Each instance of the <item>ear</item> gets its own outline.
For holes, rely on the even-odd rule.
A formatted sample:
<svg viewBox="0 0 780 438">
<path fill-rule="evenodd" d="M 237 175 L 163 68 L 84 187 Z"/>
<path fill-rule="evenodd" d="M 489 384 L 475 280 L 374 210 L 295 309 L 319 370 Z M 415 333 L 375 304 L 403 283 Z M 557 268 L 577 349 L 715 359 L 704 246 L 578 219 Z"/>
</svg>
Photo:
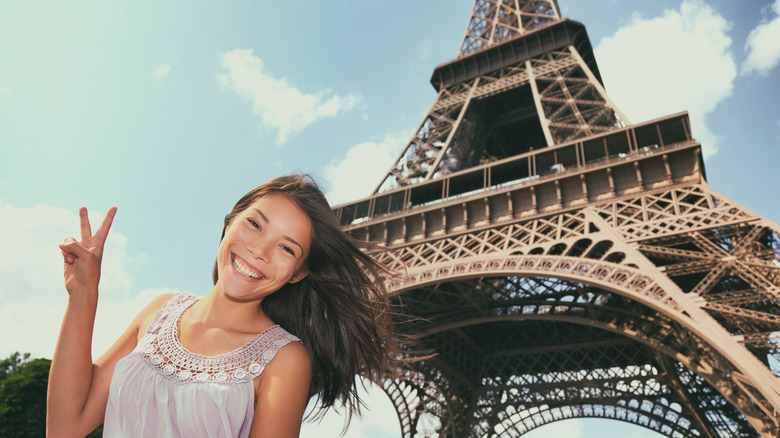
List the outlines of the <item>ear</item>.
<svg viewBox="0 0 780 438">
<path fill-rule="evenodd" d="M 288 282 L 289 283 L 296 283 L 300 281 L 305 278 L 308 273 L 308 271 L 307 270 L 302 268 L 292 276 Z"/>
</svg>

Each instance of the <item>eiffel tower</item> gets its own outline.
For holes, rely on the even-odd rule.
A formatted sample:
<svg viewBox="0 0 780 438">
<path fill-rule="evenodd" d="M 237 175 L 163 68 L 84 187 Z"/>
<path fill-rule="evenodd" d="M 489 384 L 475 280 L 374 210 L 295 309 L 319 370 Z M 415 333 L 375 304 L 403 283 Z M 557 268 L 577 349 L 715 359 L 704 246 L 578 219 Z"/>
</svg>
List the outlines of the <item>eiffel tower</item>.
<svg viewBox="0 0 780 438">
<path fill-rule="evenodd" d="M 418 338 L 408 352 L 429 351 L 435 355 L 403 370 L 399 378 L 384 382 L 384 388 L 398 411 L 403 437 L 483 437 L 518 436 L 547 423 L 570 418 L 607 418 L 632 423 L 671 437 L 780 437 L 780 350 L 780 227 L 712 190 L 707 184 L 700 144 L 693 138 L 687 112 L 632 125 L 607 96 L 584 25 L 562 17 L 556 0 L 476 0 L 457 59 L 436 67 L 430 80 L 438 96 L 404 150 L 370 197 L 333 208 L 345 230 L 355 237 L 390 249 L 373 255 L 400 275 L 388 281 L 392 295 L 414 319 L 402 328 Z"/>
</svg>

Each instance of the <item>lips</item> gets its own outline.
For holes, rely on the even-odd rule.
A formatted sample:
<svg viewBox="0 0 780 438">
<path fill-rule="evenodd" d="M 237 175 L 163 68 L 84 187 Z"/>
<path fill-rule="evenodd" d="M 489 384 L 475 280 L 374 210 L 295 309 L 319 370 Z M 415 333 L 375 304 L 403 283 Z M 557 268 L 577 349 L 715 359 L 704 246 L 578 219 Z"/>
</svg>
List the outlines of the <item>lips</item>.
<svg viewBox="0 0 780 438">
<path fill-rule="evenodd" d="M 238 273 L 244 276 L 248 277 L 252 279 L 259 280 L 265 278 L 262 272 L 255 269 L 245 261 L 239 257 L 234 254 L 231 254 L 231 259 L 233 266 Z"/>
</svg>

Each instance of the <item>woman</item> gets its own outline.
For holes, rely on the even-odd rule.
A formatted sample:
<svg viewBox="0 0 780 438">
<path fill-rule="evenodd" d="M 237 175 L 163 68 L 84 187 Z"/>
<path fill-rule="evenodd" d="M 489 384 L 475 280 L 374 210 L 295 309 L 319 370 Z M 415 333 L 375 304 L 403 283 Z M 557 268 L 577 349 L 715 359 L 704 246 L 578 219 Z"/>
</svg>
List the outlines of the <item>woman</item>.
<svg viewBox="0 0 780 438">
<path fill-rule="evenodd" d="M 69 237 L 61 247 L 65 264 L 65 284 L 70 296 L 51 366 L 47 407 L 47 432 L 49 437 L 85 436 L 104 420 L 104 436 L 297 437 L 309 396 L 318 394 L 320 415 L 337 401 L 344 403 L 350 415 L 359 411 L 360 401 L 356 392 L 356 373 L 377 381 L 395 368 L 398 353 L 391 330 L 388 300 L 381 278 L 387 271 L 359 249 L 354 240 L 342 232 L 322 192 L 310 178 L 294 174 L 275 179 L 245 194 L 226 217 L 213 273 L 214 287 L 202 300 L 190 294 L 162 295 L 149 304 L 105 354 L 92 364 L 91 339 L 96 309 L 102 250 L 117 208 L 110 209 L 97 232 L 92 235 L 85 207 L 80 210 L 81 242 Z"/>
</svg>

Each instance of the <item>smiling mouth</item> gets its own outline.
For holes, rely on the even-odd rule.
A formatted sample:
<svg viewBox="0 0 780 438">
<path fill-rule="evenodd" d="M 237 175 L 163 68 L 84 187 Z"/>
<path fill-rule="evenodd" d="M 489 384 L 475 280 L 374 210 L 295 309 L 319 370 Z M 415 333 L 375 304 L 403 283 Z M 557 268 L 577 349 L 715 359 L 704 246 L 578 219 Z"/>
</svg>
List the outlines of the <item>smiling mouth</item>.
<svg viewBox="0 0 780 438">
<path fill-rule="evenodd" d="M 234 268 L 241 274 L 245 276 L 250 278 L 259 280 L 265 278 L 263 274 L 244 264 L 242 260 L 234 254 L 231 254 L 232 263 Z"/>
</svg>

